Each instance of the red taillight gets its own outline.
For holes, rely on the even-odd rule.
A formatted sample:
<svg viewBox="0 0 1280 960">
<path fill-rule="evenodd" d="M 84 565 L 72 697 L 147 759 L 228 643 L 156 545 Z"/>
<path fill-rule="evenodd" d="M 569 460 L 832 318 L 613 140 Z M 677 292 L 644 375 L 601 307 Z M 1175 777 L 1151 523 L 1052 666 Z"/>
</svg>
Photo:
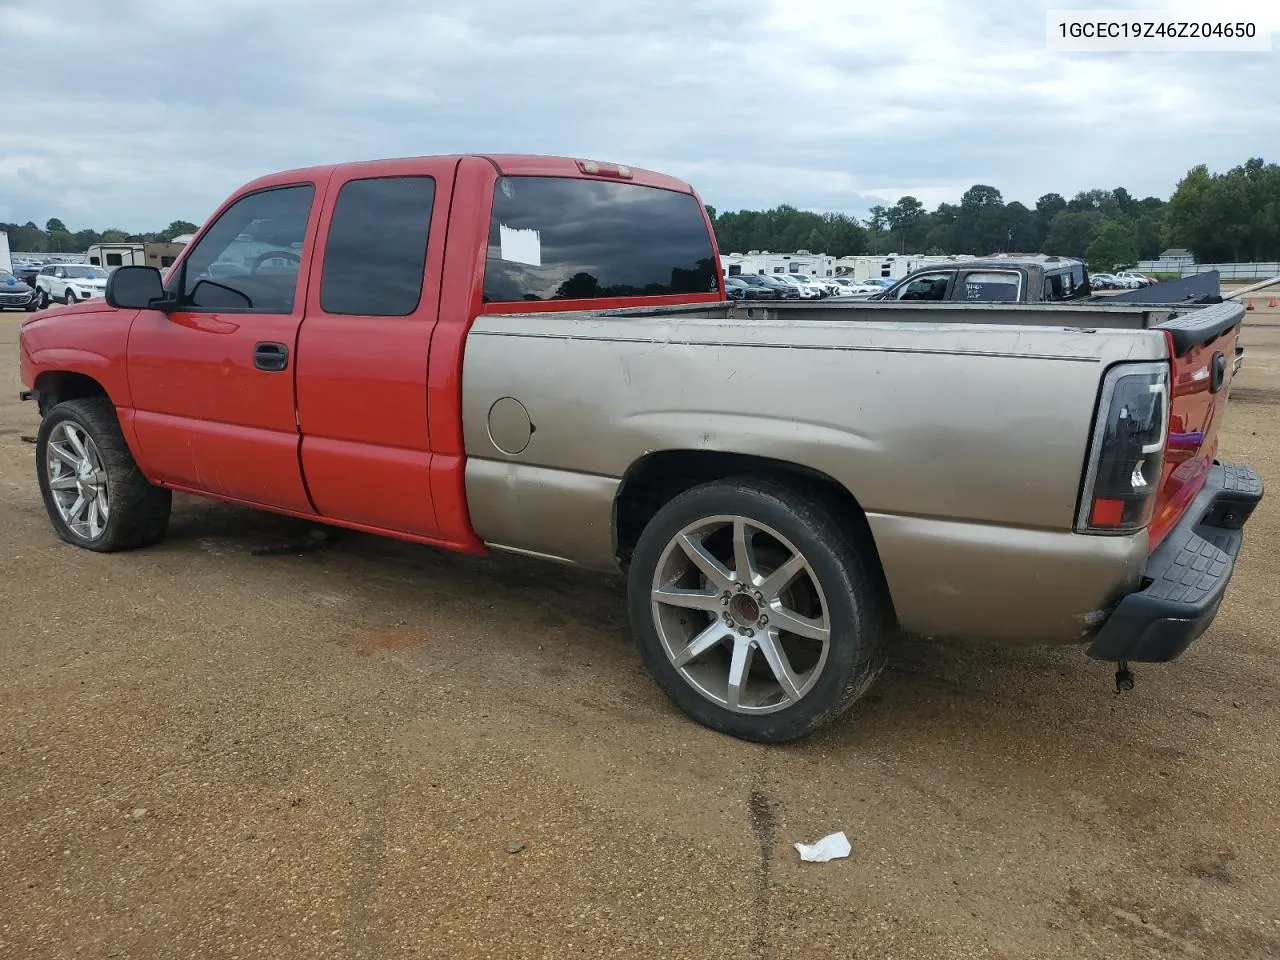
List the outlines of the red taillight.
<svg viewBox="0 0 1280 960">
<path fill-rule="evenodd" d="M 1089 524 L 1096 528 L 1115 528 L 1121 526 L 1124 520 L 1125 501 L 1112 499 L 1094 499 L 1092 507 Z"/>
<path fill-rule="evenodd" d="M 1166 362 L 1116 365 L 1105 375 L 1085 479 L 1077 527 L 1083 533 L 1131 533 L 1146 527 L 1154 511 L 1168 433 L 1169 397 L 1169 367 Z"/>
</svg>

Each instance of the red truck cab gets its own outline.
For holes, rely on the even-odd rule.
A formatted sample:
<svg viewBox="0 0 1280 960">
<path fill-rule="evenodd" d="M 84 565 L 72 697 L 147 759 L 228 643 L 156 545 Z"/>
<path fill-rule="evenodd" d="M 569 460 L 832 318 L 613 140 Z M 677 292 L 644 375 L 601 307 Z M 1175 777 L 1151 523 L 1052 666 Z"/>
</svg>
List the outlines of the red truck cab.
<svg viewBox="0 0 1280 960">
<path fill-rule="evenodd" d="M 282 172 L 246 184 L 218 209 L 173 265 L 154 309 L 116 309 L 101 300 L 40 314 L 23 326 L 22 377 L 42 403 L 99 393 L 111 398 L 125 439 L 141 473 L 155 485 L 474 553 L 484 549 L 469 524 L 464 488 L 461 395 L 463 346 L 469 326 L 478 314 L 721 302 L 723 282 L 710 221 L 690 185 L 658 173 L 593 161 L 531 156 L 448 156 L 355 163 Z M 564 201 L 620 215 L 619 189 L 687 234 L 688 270 L 646 276 L 643 261 L 644 237 L 629 236 L 626 221 L 611 224 L 613 278 L 581 275 L 552 290 L 529 292 L 518 282 L 522 263 L 533 267 L 556 240 L 530 224 L 526 198 L 545 201 L 559 190 Z M 502 269 L 485 269 L 489 250 L 502 254 Z M 114 541 L 108 538 L 81 545 L 105 549 Z M 633 284 L 621 292 L 611 279 Z"/>
</svg>

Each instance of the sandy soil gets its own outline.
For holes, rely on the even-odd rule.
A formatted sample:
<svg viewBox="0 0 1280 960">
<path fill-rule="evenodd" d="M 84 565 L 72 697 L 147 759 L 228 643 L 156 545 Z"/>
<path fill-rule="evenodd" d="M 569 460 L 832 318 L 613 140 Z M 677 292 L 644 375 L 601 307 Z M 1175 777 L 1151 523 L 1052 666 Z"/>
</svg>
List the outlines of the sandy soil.
<svg viewBox="0 0 1280 960">
<path fill-rule="evenodd" d="M 34 409 L 17 401 L 17 313 L 0 316 L 0 920 L 0 958 L 232 958 L 569 957 L 812 958 L 1253 958 L 1280 955 L 1280 699 L 1276 650 L 1280 580 L 1280 309 L 1249 314 L 1246 364 L 1235 387 L 1221 454 L 1255 464 L 1274 491 L 1255 515 L 1229 598 L 1212 630 L 1175 664 L 1137 667 L 1137 689 L 1117 697 L 1110 668 L 1075 651 L 905 643 L 876 689 L 831 730 L 796 746 L 769 749 L 724 738 L 686 721 L 648 680 L 626 635 L 620 584 L 513 559 L 476 560 L 348 533 L 309 553 L 253 553 L 304 537 L 303 524 L 184 498 L 163 546 L 129 555 L 97 556 L 62 544 L 51 534 L 33 479 Z M 822 866 L 800 864 L 790 844 L 841 829 L 852 839 L 852 857 Z"/>
</svg>

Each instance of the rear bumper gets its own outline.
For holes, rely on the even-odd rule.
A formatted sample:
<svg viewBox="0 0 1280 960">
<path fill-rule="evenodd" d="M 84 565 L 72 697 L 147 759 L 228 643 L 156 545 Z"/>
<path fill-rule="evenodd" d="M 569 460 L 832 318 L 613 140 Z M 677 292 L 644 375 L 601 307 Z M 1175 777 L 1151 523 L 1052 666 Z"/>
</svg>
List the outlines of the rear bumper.
<svg viewBox="0 0 1280 960">
<path fill-rule="evenodd" d="M 1163 662 L 1175 659 L 1210 626 L 1224 597 L 1243 539 L 1243 526 L 1264 494 L 1259 474 L 1245 465 L 1215 463 L 1202 489 L 1177 525 L 1151 554 L 1146 565 L 1143 588 L 1123 598 L 1096 635 L 1086 653 L 1095 659 Z"/>
</svg>

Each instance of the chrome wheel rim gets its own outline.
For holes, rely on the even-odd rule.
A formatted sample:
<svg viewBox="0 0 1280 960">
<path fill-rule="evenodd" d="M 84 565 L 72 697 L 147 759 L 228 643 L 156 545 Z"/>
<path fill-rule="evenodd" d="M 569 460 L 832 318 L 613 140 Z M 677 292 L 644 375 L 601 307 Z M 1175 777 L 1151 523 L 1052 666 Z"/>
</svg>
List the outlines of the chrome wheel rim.
<svg viewBox="0 0 1280 960">
<path fill-rule="evenodd" d="M 782 535 L 764 523 L 735 515 L 720 515 L 699 520 L 678 532 L 667 544 L 657 565 L 651 588 L 651 613 L 664 652 L 683 680 L 708 700 L 737 714 L 767 714 L 793 706 L 809 693 L 820 679 L 829 653 L 831 632 L 828 603 L 809 560 Z"/>
<path fill-rule="evenodd" d="M 61 520 L 78 537 L 89 542 L 98 539 L 104 532 L 110 514 L 110 495 L 106 472 L 97 446 L 85 430 L 73 421 L 65 420 L 52 427 L 47 445 L 45 467 L 50 493 Z"/>
</svg>

